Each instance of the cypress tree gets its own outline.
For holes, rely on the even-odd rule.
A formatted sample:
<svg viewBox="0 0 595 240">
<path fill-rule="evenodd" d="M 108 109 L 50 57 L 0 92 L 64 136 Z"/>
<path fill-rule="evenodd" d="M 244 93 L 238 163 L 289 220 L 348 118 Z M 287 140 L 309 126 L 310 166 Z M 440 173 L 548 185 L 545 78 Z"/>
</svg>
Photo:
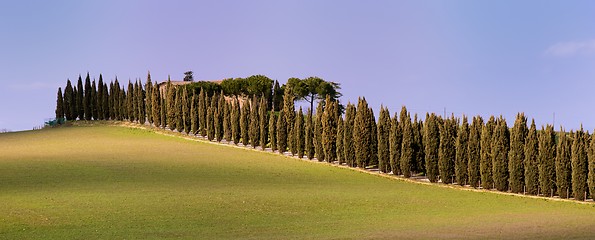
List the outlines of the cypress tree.
<svg viewBox="0 0 595 240">
<path fill-rule="evenodd" d="M 260 145 L 259 144 L 260 136 L 259 137 L 260 130 L 260 126 L 258 112 L 259 114 L 258 106 L 258 102 L 259 104 L 258 97 L 254 96 L 251 103 L 250 113 L 249 116 L 250 118 L 249 133 L 252 147 L 255 148 Z"/>
<path fill-rule="evenodd" d="M 509 162 L 508 166 L 509 170 L 509 178 L 510 188 L 513 193 L 518 193 L 523 192 L 524 184 L 524 164 L 523 162 L 525 158 L 524 153 L 524 147 L 526 136 L 528 132 L 527 125 L 527 119 L 524 115 L 524 113 L 518 113 L 516 118 L 515 123 L 510 134 L 510 141 Z"/>
<path fill-rule="evenodd" d="M 338 164 L 341 165 L 345 163 L 344 150 L 344 120 L 342 116 L 338 114 L 337 121 L 337 132 L 336 136 L 337 146 L 336 152 Z"/>
<path fill-rule="evenodd" d="M 556 188 L 555 183 L 556 179 L 555 172 L 555 137 L 552 125 L 547 125 L 544 131 L 543 127 L 540 133 L 539 144 L 539 172 L 540 192 L 547 196 L 551 195 L 556 192 Z"/>
<path fill-rule="evenodd" d="M 440 178 L 442 182 L 447 184 L 452 183 L 453 177 L 455 174 L 455 166 L 456 150 L 455 146 L 456 142 L 456 120 L 454 116 L 449 119 L 445 119 L 440 131 L 439 153 L 438 160 L 438 167 Z"/>
<path fill-rule="evenodd" d="M 277 150 L 277 122 L 276 113 L 275 115 L 272 111 L 269 117 L 269 135 L 271 147 L 271 151 L 273 151 L 273 152 Z"/>
<path fill-rule="evenodd" d="M 402 129 L 402 135 L 403 133 L 402 140 L 401 150 L 400 165 L 400 171 L 406 179 L 411 176 L 412 168 L 412 163 L 414 160 L 414 142 L 413 129 L 410 116 L 406 113 L 406 117 L 401 116 L 401 121 L 400 121 Z M 400 113 L 403 114 L 403 111 Z"/>
<path fill-rule="evenodd" d="M 480 181 L 481 177 L 480 172 L 481 147 L 480 143 L 481 139 L 481 133 L 483 125 L 483 120 L 480 115 L 473 118 L 469 133 L 468 152 L 468 177 L 470 185 L 475 188 L 479 186 Z"/>
<path fill-rule="evenodd" d="M 224 108 L 223 120 L 224 132 L 224 138 L 229 144 L 232 140 L 231 119 L 232 118 L 231 113 L 231 104 L 226 101 L 225 100 L 223 104 Z M 199 119 L 197 117 L 197 122 L 198 120 Z M 196 116 L 198 117 L 198 113 Z"/>
<path fill-rule="evenodd" d="M 61 122 L 64 117 L 64 102 L 61 87 L 59 87 L 57 94 L 57 101 L 55 113 L 56 115 L 56 120 L 58 123 L 62 123 Z"/>
<path fill-rule="evenodd" d="M 275 83 L 273 88 L 272 107 L 273 111 L 277 112 L 281 110 L 283 106 L 283 102 L 284 96 L 283 92 L 277 80 L 275 80 Z"/>
<path fill-rule="evenodd" d="M 123 121 L 123 120 L 128 118 L 127 103 L 126 98 L 127 100 L 127 95 L 123 87 L 120 92 L 119 90 L 119 119 L 117 120 Z"/>
<path fill-rule="evenodd" d="M 574 199 L 577 200 L 581 200 L 581 201 L 586 199 L 587 186 L 588 170 L 588 158 L 585 143 L 585 134 L 581 125 L 581 129 L 574 134 L 574 139 L 572 145 L 571 151 L 572 165 L 572 184 Z"/>
<path fill-rule="evenodd" d="M 241 112 L 238 100 L 236 98 L 233 103 L 232 110 L 232 117 L 231 121 L 232 129 L 232 138 L 234 142 L 236 145 L 240 142 L 241 134 L 241 129 L 240 112 Z"/>
<path fill-rule="evenodd" d="M 330 96 L 327 95 L 326 102 L 326 106 L 323 114 L 322 123 L 323 128 L 322 135 L 323 148 L 326 162 L 333 163 L 336 159 L 336 127 L 337 129 L 336 117 L 337 111 L 335 107 L 337 105 L 333 102 L 331 102 Z"/>
<path fill-rule="evenodd" d="M 98 120 L 104 120 L 104 110 L 103 99 L 103 95 L 108 93 L 104 93 L 103 88 L 104 82 L 103 84 L 102 74 L 100 74 L 99 79 L 97 86 L 96 97 L 96 112 L 97 110 L 96 116 Z"/>
<path fill-rule="evenodd" d="M 215 118 L 215 135 L 217 142 L 221 142 L 224 136 L 224 111 L 225 99 L 223 93 L 222 91 L 214 101 L 216 100 L 216 112 L 214 112 Z"/>
<path fill-rule="evenodd" d="M 307 109 L 305 124 L 305 134 L 304 132 L 305 140 L 305 149 L 306 155 L 309 160 L 313 159 L 315 155 L 314 140 L 314 126 L 312 112 L 310 108 Z"/>
<path fill-rule="evenodd" d="M 439 155 L 440 137 L 440 128 L 439 124 L 437 120 L 437 116 L 433 113 L 432 113 L 426 117 L 426 124 L 424 134 L 425 149 L 426 167 L 426 174 L 430 182 L 438 182 L 439 171 L 438 164 Z M 396 116 L 395 116 L 393 121 L 396 121 Z"/>
<path fill-rule="evenodd" d="M 151 103 L 152 111 L 152 115 L 153 123 L 155 127 L 160 127 L 162 123 L 161 118 L 161 95 L 160 91 L 158 87 L 157 87 L 151 92 L 152 96 L 152 105 Z"/>
<path fill-rule="evenodd" d="M 556 155 L 556 163 L 555 161 L 556 169 L 556 184 L 560 198 L 569 198 L 572 191 L 572 177 L 571 148 L 571 144 L 564 130 L 561 128 L 558 134 L 558 141 Z M 536 160 L 533 164 L 537 165 Z M 532 167 L 536 169 L 536 166 Z"/>
<path fill-rule="evenodd" d="M 161 126 L 164 130 L 166 128 L 167 124 L 167 106 L 165 98 L 160 98 L 160 116 Z"/>
<path fill-rule="evenodd" d="M 355 156 L 355 144 L 353 141 L 355 118 L 356 113 L 356 109 L 354 104 L 348 103 L 346 108 L 345 117 L 344 130 L 343 139 L 344 147 L 343 145 L 344 151 L 344 158 L 348 166 L 352 167 L 356 167 Z M 305 138 L 308 139 L 308 137 Z"/>
<path fill-rule="evenodd" d="M 304 117 L 303 112 L 301 107 L 300 107 L 297 115 L 296 116 L 294 127 L 296 150 L 298 158 L 303 158 L 304 154 L 305 142 L 304 136 L 305 132 L 304 125 Z"/>
<path fill-rule="evenodd" d="M 412 167 L 414 171 L 420 173 L 425 171 L 425 155 L 424 151 L 423 132 L 423 122 L 418 117 L 415 113 L 413 123 L 412 128 L 413 126 L 414 142 L 414 164 Z"/>
<path fill-rule="evenodd" d="M 206 136 L 206 121 L 207 108 L 208 104 L 206 93 L 202 87 L 199 94 L 198 107 L 199 124 L 200 134 L 202 137 Z"/>
<path fill-rule="evenodd" d="M 106 83 L 104 83 L 102 88 L 103 90 L 102 98 L 103 118 L 105 120 L 109 120 L 110 112 L 111 106 L 110 108 L 109 101 L 110 97 L 109 95 L 108 88 Z"/>
<path fill-rule="evenodd" d="M 175 94 L 174 115 L 174 119 L 176 128 L 175 128 L 179 133 L 183 132 L 184 124 L 183 117 L 182 88 L 180 87 L 176 87 Z"/>
<path fill-rule="evenodd" d="M 509 140 L 509 131 L 505 120 L 501 115 L 497 122 L 493 137 L 492 144 L 493 174 L 494 184 L 497 190 L 502 191 L 508 191 L 508 181 L 509 177 L 508 168 L 508 162 Z"/>
<path fill-rule="evenodd" d="M 537 195 L 539 188 L 539 171 L 538 167 L 539 163 L 539 142 L 536 128 L 534 118 L 532 121 L 527 137 L 525 147 L 525 158 L 524 162 L 525 178 L 525 192 L 532 195 Z"/>
<path fill-rule="evenodd" d="M 277 120 L 277 145 L 279 152 L 280 153 L 284 153 L 287 149 L 287 127 L 286 125 L 287 121 L 285 117 L 284 111 L 279 111 L 279 116 Z"/>
<path fill-rule="evenodd" d="M 78 94 L 77 87 L 73 87 L 74 105 L 74 113 L 73 111 L 74 116 L 74 120 L 76 120 L 79 114 L 78 109 L 79 109 L 78 102 Z"/>
<path fill-rule="evenodd" d="M 589 155 L 588 156 L 588 182 L 589 192 L 592 199 L 595 199 L 595 136 L 592 135 L 591 138 L 589 146 L 585 146 L 588 148 Z"/>
<path fill-rule="evenodd" d="M 64 100 L 64 107 L 63 107 L 66 120 L 75 120 L 76 118 L 75 113 L 76 109 L 76 105 L 75 98 L 72 86 L 70 80 L 67 80 L 67 84 L 64 93 L 63 102 Z"/>
<path fill-rule="evenodd" d="M 286 88 L 283 97 L 283 105 L 284 103 L 283 109 L 286 121 L 287 131 L 287 144 L 290 151 L 295 156 L 296 150 L 294 145 L 295 140 L 294 138 L 293 127 L 295 120 L 295 109 L 294 102 L 295 98 L 294 96 L 293 89 L 289 88 Z"/>
<path fill-rule="evenodd" d="M 468 156 L 469 134 L 469 128 L 468 121 L 467 117 L 463 115 L 462 119 L 462 123 L 460 129 L 457 133 L 456 146 L 455 144 L 456 150 L 455 171 L 456 179 L 457 183 L 462 186 L 468 182 L 468 160 L 469 162 Z"/>
<path fill-rule="evenodd" d="M 368 122 L 369 117 L 368 116 L 369 112 L 368 105 L 365 98 L 359 98 L 356 113 L 354 124 L 353 139 L 355 150 L 355 157 L 356 163 L 359 168 L 365 168 L 368 164 L 370 160 L 370 147 L 368 147 L 372 144 L 371 137 L 371 132 L 370 125 Z"/>
<path fill-rule="evenodd" d="M 240 126 L 242 142 L 243 145 L 246 146 L 249 144 L 249 130 L 250 118 L 249 120 L 250 112 L 250 103 L 248 99 L 246 99 L 241 107 L 240 120 Z"/>
<path fill-rule="evenodd" d="M 324 161 L 325 157 L 323 147 L 322 135 L 323 129 L 323 114 L 324 112 L 323 101 L 319 101 L 316 111 L 316 117 L 314 120 L 314 141 L 315 155 L 318 161 Z"/>
<path fill-rule="evenodd" d="M 265 150 L 267 145 L 268 139 L 268 123 L 267 106 L 268 104 L 266 99 L 263 95 L 260 99 L 259 109 L 259 113 L 260 133 L 259 132 L 260 137 L 260 141 L 261 149 Z"/>
<path fill-rule="evenodd" d="M 492 170 L 492 149 L 491 151 L 492 139 L 495 128 L 495 119 L 492 115 L 482 128 L 481 139 L 481 158 L 480 165 L 481 185 L 483 189 L 492 189 L 494 186 Z"/>
<path fill-rule="evenodd" d="M 208 108 L 207 107 L 206 122 L 207 139 L 211 142 L 214 138 L 215 133 L 214 126 L 214 114 L 215 108 L 214 104 L 210 104 Z"/>
<path fill-rule="evenodd" d="M 135 121 L 136 117 L 136 106 L 135 95 L 134 86 L 129 80 L 127 92 L 126 105 L 128 120 L 131 122 Z"/>
<path fill-rule="evenodd" d="M 396 175 L 401 175 L 400 166 L 401 147 L 402 143 L 402 133 L 400 125 L 398 119 L 396 112 L 391 120 L 390 133 L 389 141 L 390 163 L 392 173 Z M 436 150 L 437 152 L 437 145 Z M 437 161 L 437 154 L 436 159 Z"/>
<path fill-rule="evenodd" d="M 192 94 L 191 105 L 190 111 L 191 115 L 191 127 L 190 131 L 193 135 L 197 133 L 198 129 L 198 121 L 197 106 L 197 102 L 196 95 L 194 94 Z"/>
<path fill-rule="evenodd" d="M 92 92 L 90 79 L 89 74 L 88 72 L 85 81 L 83 103 L 83 114 L 81 119 L 87 120 L 91 120 L 92 116 L 92 104 L 91 106 L 92 98 Z"/>
<path fill-rule="evenodd" d="M 369 158 L 368 165 L 374 165 L 378 166 L 378 148 L 377 131 L 377 127 L 373 110 L 372 108 L 368 108 L 367 120 L 368 128 L 370 132 L 370 136 L 369 137 L 371 144 L 368 145 Z"/>
<path fill-rule="evenodd" d="M 147 79 L 145 84 L 146 92 L 146 109 L 145 111 L 147 116 L 147 120 L 148 120 L 150 124 L 153 124 L 155 120 L 154 121 L 153 106 L 153 96 L 154 98 L 153 91 L 153 84 L 152 84 L 150 72 L 148 72 Z M 155 90 L 158 91 L 158 88 Z"/>
<path fill-rule="evenodd" d="M 378 150 L 378 166 L 380 172 L 387 173 L 391 172 L 390 159 L 389 141 L 390 131 L 390 125 L 391 123 L 389 110 L 381 105 L 378 123 L 377 128 Z"/>
<path fill-rule="evenodd" d="M 85 118 L 85 112 L 83 103 L 84 95 L 83 93 L 84 91 L 81 75 L 80 77 L 80 74 L 78 79 L 77 86 L 77 92 L 76 90 L 77 95 L 76 97 L 77 113 L 79 120 L 84 120 Z"/>
<path fill-rule="evenodd" d="M 95 82 L 95 80 L 93 80 L 91 86 L 90 108 L 91 119 L 94 120 L 98 120 L 97 98 L 97 86 Z"/>
<path fill-rule="evenodd" d="M 138 119 L 140 124 L 144 124 L 146 122 L 147 118 L 146 114 L 145 97 L 145 90 L 143 90 L 142 82 L 141 82 L 139 78 L 138 85 L 138 98 L 137 96 L 138 101 L 137 106 L 138 104 Z"/>
</svg>

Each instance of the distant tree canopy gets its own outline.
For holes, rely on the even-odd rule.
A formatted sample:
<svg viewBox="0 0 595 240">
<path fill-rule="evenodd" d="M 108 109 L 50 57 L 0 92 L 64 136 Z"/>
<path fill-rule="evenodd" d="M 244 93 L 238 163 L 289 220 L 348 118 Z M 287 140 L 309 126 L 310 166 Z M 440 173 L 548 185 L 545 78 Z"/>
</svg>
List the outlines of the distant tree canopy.
<svg viewBox="0 0 595 240">
<path fill-rule="evenodd" d="M 221 92 L 222 88 L 222 86 L 221 85 L 214 82 L 208 81 L 200 81 L 196 82 L 193 82 L 186 85 L 184 85 L 189 92 L 190 94 L 188 95 L 196 94 L 196 95 L 200 94 L 201 89 L 204 89 L 206 95 L 210 97 Z"/>
<path fill-rule="evenodd" d="M 328 82 L 318 77 L 309 77 L 304 79 L 294 78 L 289 78 L 286 87 L 292 88 L 294 94 L 297 100 L 304 100 L 310 103 L 310 108 L 313 109 L 315 99 L 316 100 L 324 100 L 328 95 L 331 100 L 336 100 L 343 95 L 337 90 L 341 89 L 339 83 L 332 82 Z M 341 106 L 340 109 L 344 109 Z"/>
<path fill-rule="evenodd" d="M 274 81 L 267 77 L 263 75 L 254 75 L 247 78 L 231 78 L 223 80 L 220 85 L 225 95 L 234 96 L 245 96 L 249 97 L 258 96 L 264 96 L 270 102 L 272 94 L 273 85 Z"/>
<path fill-rule="evenodd" d="M 185 75 L 183 81 L 192 81 L 194 80 L 193 75 L 193 71 L 188 71 L 183 74 Z"/>
</svg>

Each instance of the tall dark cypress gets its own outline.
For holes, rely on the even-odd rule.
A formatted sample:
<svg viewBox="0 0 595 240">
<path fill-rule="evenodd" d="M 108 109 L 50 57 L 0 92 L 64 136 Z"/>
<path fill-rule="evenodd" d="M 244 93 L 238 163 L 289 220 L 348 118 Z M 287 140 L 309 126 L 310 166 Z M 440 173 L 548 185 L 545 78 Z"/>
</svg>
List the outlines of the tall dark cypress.
<svg viewBox="0 0 595 240">
<path fill-rule="evenodd" d="M 331 163 L 336 160 L 336 135 L 337 121 L 336 123 L 337 114 L 336 103 L 332 101 L 328 95 L 325 102 L 326 106 L 323 115 L 323 119 L 322 123 L 323 127 L 322 136 L 323 146 L 325 158 L 326 161 Z"/>
<path fill-rule="evenodd" d="M 585 134 L 581 125 L 581 129 L 575 132 L 571 150 L 572 166 L 572 181 L 573 195 L 575 200 L 585 200 L 587 195 L 588 187 L 587 189 L 588 169 L 588 158 L 585 143 Z"/>
<path fill-rule="evenodd" d="M 260 131 L 260 126 L 258 112 L 259 114 L 258 106 L 259 100 L 257 96 L 254 96 L 250 105 L 251 105 L 249 117 L 250 117 L 249 133 L 250 137 L 250 142 L 253 148 L 255 148 L 260 145 L 259 144 L 260 136 L 259 137 Z"/>
<path fill-rule="evenodd" d="M 381 106 L 380 110 L 378 123 L 377 128 L 378 150 L 378 166 L 380 172 L 387 173 L 391 172 L 390 159 L 389 141 L 390 131 L 390 124 L 391 126 L 390 113 L 388 108 Z"/>
<path fill-rule="evenodd" d="M 418 173 L 425 172 L 425 155 L 424 151 L 423 132 L 423 122 L 418 117 L 416 113 L 414 116 L 414 120 L 412 124 L 414 137 L 414 150 L 415 154 L 413 166 L 412 167 L 414 171 Z"/>
<path fill-rule="evenodd" d="M 126 105 L 128 120 L 131 122 L 135 121 L 136 117 L 136 108 L 135 93 L 134 86 L 129 80 L 127 92 Z"/>
<path fill-rule="evenodd" d="M 151 80 L 151 76 L 149 71 L 145 85 L 146 91 L 146 102 L 145 107 L 146 105 L 146 110 L 145 110 L 149 124 L 153 124 L 155 120 L 154 121 L 153 108 L 153 84 Z M 158 91 L 158 90 L 159 89 L 155 90 Z"/>
<path fill-rule="evenodd" d="M 390 154 L 390 164 L 392 173 L 396 175 L 401 175 L 400 166 L 401 147 L 402 143 L 402 134 L 401 127 L 399 123 L 397 114 L 396 112 L 391 120 L 390 133 L 389 142 L 390 148 L 389 146 Z M 436 149 L 437 151 L 437 146 Z M 437 161 L 437 156 L 436 159 Z"/>
<path fill-rule="evenodd" d="M 60 86 L 57 93 L 57 100 L 55 113 L 56 119 L 57 122 L 61 122 L 64 117 L 64 103 L 62 91 Z"/>
<path fill-rule="evenodd" d="M 294 101 L 295 99 L 293 91 L 291 88 L 286 88 L 284 94 L 283 102 L 285 107 L 283 109 L 285 117 L 287 129 L 287 144 L 289 149 L 293 156 L 296 152 L 295 145 L 295 141 L 293 131 L 293 127 L 295 120 L 295 110 Z"/>
<path fill-rule="evenodd" d="M 315 155 L 318 161 L 324 161 L 325 157 L 323 147 L 322 135 L 323 129 L 323 114 L 324 112 L 323 101 L 320 101 L 316 109 L 316 116 L 314 120 L 314 139 Z"/>
<path fill-rule="evenodd" d="M 140 124 L 144 124 L 145 123 L 147 119 L 145 101 L 145 91 L 143 88 L 142 83 L 139 78 L 138 82 L 137 99 L 138 114 L 137 117 Z"/>
<path fill-rule="evenodd" d="M 304 132 L 305 140 L 305 153 L 308 159 L 313 159 L 315 155 L 314 140 L 314 126 L 312 112 L 310 108 L 308 108 L 307 111 L 305 118 L 305 134 Z"/>
<path fill-rule="evenodd" d="M 96 120 L 98 119 L 97 100 L 97 86 L 95 80 L 93 80 L 91 85 L 91 89 L 90 106 L 90 112 L 91 118 L 92 120 Z"/>
<path fill-rule="evenodd" d="M 103 95 L 108 93 L 104 93 L 103 88 L 104 83 L 102 78 L 102 74 L 100 74 L 99 79 L 97 86 L 97 89 L 96 94 L 97 92 L 96 99 L 96 115 L 98 120 L 104 120 L 104 110 L 103 99 Z"/>
<path fill-rule="evenodd" d="M 103 89 L 102 100 L 102 109 L 103 119 L 105 120 L 109 120 L 110 112 L 111 108 L 109 102 L 110 97 L 109 95 L 109 91 L 106 83 L 104 83 L 102 89 Z"/>
<path fill-rule="evenodd" d="M 164 129 L 166 128 L 167 124 L 167 108 L 166 97 L 162 97 L 164 98 L 160 98 L 160 120 L 161 124 L 160 126 Z"/>
<path fill-rule="evenodd" d="M 281 110 L 283 106 L 283 92 L 280 86 L 279 87 L 279 83 L 276 79 L 275 82 L 273 89 L 272 106 L 273 111 L 277 112 Z"/>
<path fill-rule="evenodd" d="M 181 112 L 181 116 L 183 128 L 183 132 L 187 134 L 190 132 L 191 128 L 190 105 L 189 107 L 188 91 L 183 87 L 180 88 L 181 92 L 180 102 L 182 111 Z"/>
<path fill-rule="evenodd" d="M 492 142 L 492 138 L 495 128 L 496 122 L 494 116 L 491 116 L 484 126 L 482 127 L 481 140 L 481 158 L 480 165 L 481 185 L 483 189 L 492 189 L 494 186 L 492 170 L 492 152 L 491 148 Z"/>
<path fill-rule="evenodd" d="M 468 155 L 469 133 L 469 128 L 467 116 L 463 116 L 461 125 L 459 131 L 457 132 L 456 149 L 455 172 L 456 178 L 456 182 L 460 185 L 466 185 L 468 181 Z"/>
<path fill-rule="evenodd" d="M 221 92 L 216 99 L 217 100 L 216 107 L 216 112 L 214 113 L 215 117 L 215 135 L 217 142 L 221 142 L 224 136 L 224 124 L 225 104 L 225 98 L 223 92 Z"/>
<path fill-rule="evenodd" d="M 528 132 L 527 125 L 527 119 L 524 115 L 524 113 L 518 113 L 513 127 L 510 134 L 510 149 L 508 158 L 509 160 L 508 169 L 509 167 L 509 178 L 510 188 L 513 193 L 519 193 L 523 192 L 524 184 L 524 162 L 523 164 L 525 158 L 524 154 L 525 146 L 524 148 L 526 136 Z"/>
<path fill-rule="evenodd" d="M 75 115 L 76 109 L 76 104 L 74 92 L 70 80 L 67 80 L 67 84 L 65 89 L 64 92 L 64 113 L 67 121 L 68 120 L 75 120 L 76 118 L 76 113 Z"/>
<path fill-rule="evenodd" d="M 199 95 L 198 106 L 199 126 L 200 135 L 204 137 L 207 133 L 206 132 L 206 119 L 207 109 L 208 103 L 206 94 L 203 88 L 201 88 Z"/>
<path fill-rule="evenodd" d="M 78 83 L 77 81 L 76 95 L 77 115 L 79 120 L 84 120 L 85 118 L 85 112 L 83 103 L 84 99 L 84 90 L 81 76 L 79 74 Z"/>
<path fill-rule="evenodd" d="M 152 105 L 151 103 L 152 111 L 152 115 L 153 123 L 155 127 L 160 127 L 162 123 L 161 118 L 161 95 L 160 91 L 158 87 L 155 87 L 151 94 L 152 94 Z"/>
<path fill-rule="evenodd" d="M 337 146 L 336 152 L 338 164 L 341 165 L 345 163 L 344 150 L 344 121 L 343 116 L 339 115 L 337 117 L 337 132 L 336 136 Z"/>
<path fill-rule="evenodd" d="M 369 116 L 368 117 L 369 111 L 367 101 L 363 98 L 359 98 L 356 113 L 354 124 L 353 138 L 355 150 L 355 157 L 356 163 L 359 168 L 364 168 L 369 165 L 370 159 L 370 145 L 372 144 L 371 135 L 372 134 L 368 120 Z"/>
<path fill-rule="evenodd" d="M 370 132 L 369 140 L 370 139 L 371 140 L 369 145 L 368 146 L 369 158 L 368 165 L 378 165 L 378 152 L 377 147 L 378 149 L 377 132 L 377 125 L 375 119 L 376 119 L 372 108 L 370 108 L 372 107 L 368 108 L 367 120 L 368 128 Z"/>
<path fill-rule="evenodd" d="M 303 112 L 301 107 L 300 107 L 297 115 L 295 120 L 294 129 L 295 137 L 294 135 L 295 140 L 297 156 L 302 159 L 304 155 L 305 142 L 305 138 L 304 117 Z"/>
<path fill-rule="evenodd" d="M 89 75 L 89 73 L 88 72 L 85 81 L 84 89 L 83 108 L 83 115 L 85 120 L 91 120 L 92 118 L 92 92 L 91 83 Z"/>
<path fill-rule="evenodd" d="M 191 116 L 191 126 L 190 133 L 194 135 L 195 134 L 197 133 L 198 129 L 198 120 L 197 101 L 196 94 L 193 93 L 192 95 L 191 102 L 191 106 L 190 110 Z"/>
<path fill-rule="evenodd" d="M 453 179 L 455 175 L 455 166 L 456 150 L 455 146 L 456 142 L 456 131 L 457 125 L 454 116 L 449 119 L 445 119 L 440 131 L 439 154 L 438 162 L 440 179 L 442 180 L 442 183 L 448 184 L 453 183 Z"/>
<path fill-rule="evenodd" d="M 272 111 L 269 117 L 269 125 L 268 123 L 269 131 L 270 147 L 273 152 L 277 150 L 277 121 L 278 121 L 276 116 L 278 116 L 273 112 Z"/>
<path fill-rule="evenodd" d="M 492 142 L 492 157 L 493 161 L 492 165 L 493 169 L 493 176 L 495 188 L 500 191 L 508 191 L 508 180 L 509 176 L 508 169 L 508 162 L 509 140 L 509 132 L 508 127 L 504 118 L 501 115 L 497 122 Z"/>
<path fill-rule="evenodd" d="M 426 174 L 430 182 L 438 182 L 439 178 L 439 174 L 438 161 L 439 157 L 440 135 L 440 126 L 437 120 L 437 116 L 433 113 L 427 115 L 425 125 L 426 123 L 424 134 L 425 149 L 426 167 Z"/>
<path fill-rule="evenodd" d="M 126 90 L 125 92 L 124 87 L 122 87 L 122 88 L 119 92 L 119 108 L 118 106 L 119 112 L 119 121 L 124 121 L 122 120 L 128 119 L 127 100 L 126 102 L 127 97 Z"/>
<path fill-rule="evenodd" d="M 344 159 L 348 166 L 352 167 L 356 167 L 355 154 L 355 148 L 353 140 L 353 135 L 355 118 L 356 114 L 356 108 L 354 104 L 348 103 L 346 108 L 345 117 L 344 130 L 343 139 L 344 147 L 343 145 L 344 151 Z"/>
<path fill-rule="evenodd" d="M 214 127 L 214 114 L 215 108 L 214 104 L 210 104 L 207 109 L 206 120 L 206 124 L 207 138 L 210 142 L 211 141 L 214 139 L 215 132 Z"/>
<path fill-rule="evenodd" d="M 480 143 L 481 139 L 481 133 L 483 125 L 483 120 L 480 115 L 473 118 L 469 133 L 468 152 L 468 177 L 470 186 L 475 188 L 479 186 L 480 181 L 481 177 L 480 172 L 481 147 Z"/>
<path fill-rule="evenodd" d="M 284 153 L 287 149 L 287 127 L 286 125 L 287 121 L 285 117 L 284 111 L 279 111 L 279 116 L 277 120 L 277 145 L 279 153 Z"/>
<path fill-rule="evenodd" d="M 232 138 L 234 142 L 236 145 L 240 142 L 241 136 L 241 111 L 239 102 L 236 98 L 233 103 L 232 110 L 232 117 L 231 121 L 232 131 Z"/>
<path fill-rule="evenodd" d="M 536 126 L 533 118 L 527 137 L 525 145 L 525 153 L 524 151 L 525 158 L 524 162 L 525 178 L 525 190 L 524 190 L 527 194 L 536 195 L 538 194 L 539 184 L 539 171 L 538 167 L 539 163 L 539 141 Z"/>
<path fill-rule="evenodd" d="M 546 196 L 550 196 L 556 193 L 556 188 L 555 184 L 556 180 L 555 171 L 555 136 L 552 125 L 547 125 L 545 129 L 542 128 L 539 139 L 539 171 L 540 193 Z"/>
<path fill-rule="evenodd" d="M 405 117 L 401 116 L 401 121 L 400 121 L 402 133 L 403 134 L 402 139 L 401 151 L 400 162 L 400 170 L 404 177 L 409 178 L 411 175 L 413 169 L 412 164 L 414 160 L 415 155 L 414 148 L 414 137 L 413 128 L 410 116 L 402 111 L 401 114 L 405 114 Z"/>
<path fill-rule="evenodd" d="M 224 103 L 224 116 L 223 120 L 224 130 L 224 138 L 227 142 L 228 143 L 232 142 L 232 123 L 231 125 L 232 117 L 231 102 L 228 102 L 227 99 Z"/>
<path fill-rule="evenodd" d="M 558 139 L 556 154 L 556 163 L 555 161 L 556 169 L 556 184 L 560 198 L 569 198 L 572 191 L 572 176 L 571 149 L 572 143 L 568 139 L 567 133 L 561 128 L 558 134 Z M 532 170 L 536 171 L 537 166 L 534 166 Z M 533 164 L 537 165 L 538 163 L 536 160 Z M 530 194 L 536 194 L 536 190 L 535 193 Z M 529 140 L 526 142 L 529 143 Z"/>
<path fill-rule="evenodd" d="M 592 199 L 595 199 L 595 131 L 593 136 L 592 134 L 589 142 L 589 146 L 586 146 L 588 150 L 587 150 L 589 154 L 588 155 L 588 185 L 589 193 Z"/>
<path fill-rule="evenodd" d="M 267 110 L 268 106 L 268 102 L 266 98 L 267 97 L 262 96 L 260 99 L 259 108 L 259 114 L 260 132 L 259 134 L 260 138 L 260 145 L 262 150 L 265 150 L 266 147 L 268 142 L 268 112 Z"/>
<path fill-rule="evenodd" d="M 250 103 L 248 99 L 247 100 L 246 98 L 241 107 L 240 120 L 240 127 L 241 133 L 242 143 L 244 146 L 248 146 L 249 142 L 249 135 L 250 115 Z"/>
</svg>

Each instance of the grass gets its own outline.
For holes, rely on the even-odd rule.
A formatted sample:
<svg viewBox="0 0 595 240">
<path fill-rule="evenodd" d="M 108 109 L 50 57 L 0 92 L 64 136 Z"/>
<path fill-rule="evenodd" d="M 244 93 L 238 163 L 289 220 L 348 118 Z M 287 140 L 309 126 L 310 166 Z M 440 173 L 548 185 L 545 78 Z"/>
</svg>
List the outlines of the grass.
<svg viewBox="0 0 595 240">
<path fill-rule="evenodd" d="M 339 239 L 478 238 L 595 238 L 595 205 L 527 198 L 483 192 L 473 192 L 394 180 L 347 169 L 303 161 L 272 154 L 188 140 L 157 134 L 148 130 L 105 125 L 73 127 L 0 134 L 0 239 L 159 239 L 164 238 L 201 239 L 265 239 L 269 238 L 318 239 Z"/>
</svg>

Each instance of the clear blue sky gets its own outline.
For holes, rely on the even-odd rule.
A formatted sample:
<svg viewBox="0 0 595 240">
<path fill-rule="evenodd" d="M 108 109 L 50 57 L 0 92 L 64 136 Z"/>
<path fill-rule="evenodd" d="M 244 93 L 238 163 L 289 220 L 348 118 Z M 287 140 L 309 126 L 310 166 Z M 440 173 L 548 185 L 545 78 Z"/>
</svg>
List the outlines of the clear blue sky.
<svg viewBox="0 0 595 240">
<path fill-rule="evenodd" d="M 503 114 L 511 124 L 517 112 L 524 112 L 539 124 L 551 123 L 555 112 L 557 129 L 561 123 L 568 129 L 577 129 L 581 123 L 592 132 L 595 124 L 595 1 L 278 1 L 74 1 L 4 1 L 0 2 L 0 129 L 22 130 L 43 124 L 43 119 L 53 117 L 57 87 L 64 87 L 67 79 L 75 80 L 88 72 L 96 79 L 102 72 L 105 80 L 146 78 L 147 71 L 151 71 L 153 80 L 180 79 L 186 70 L 194 70 L 196 79 L 219 79 L 264 74 L 283 83 L 290 77 L 316 76 L 341 83 L 344 101 L 357 102 L 358 96 L 365 96 L 376 111 L 382 103 L 394 113 L 404 104 L 414 113 L 434 112 L 442 114 L 445 108 L 448 113 L 486 116 Z"/>
</svg>

